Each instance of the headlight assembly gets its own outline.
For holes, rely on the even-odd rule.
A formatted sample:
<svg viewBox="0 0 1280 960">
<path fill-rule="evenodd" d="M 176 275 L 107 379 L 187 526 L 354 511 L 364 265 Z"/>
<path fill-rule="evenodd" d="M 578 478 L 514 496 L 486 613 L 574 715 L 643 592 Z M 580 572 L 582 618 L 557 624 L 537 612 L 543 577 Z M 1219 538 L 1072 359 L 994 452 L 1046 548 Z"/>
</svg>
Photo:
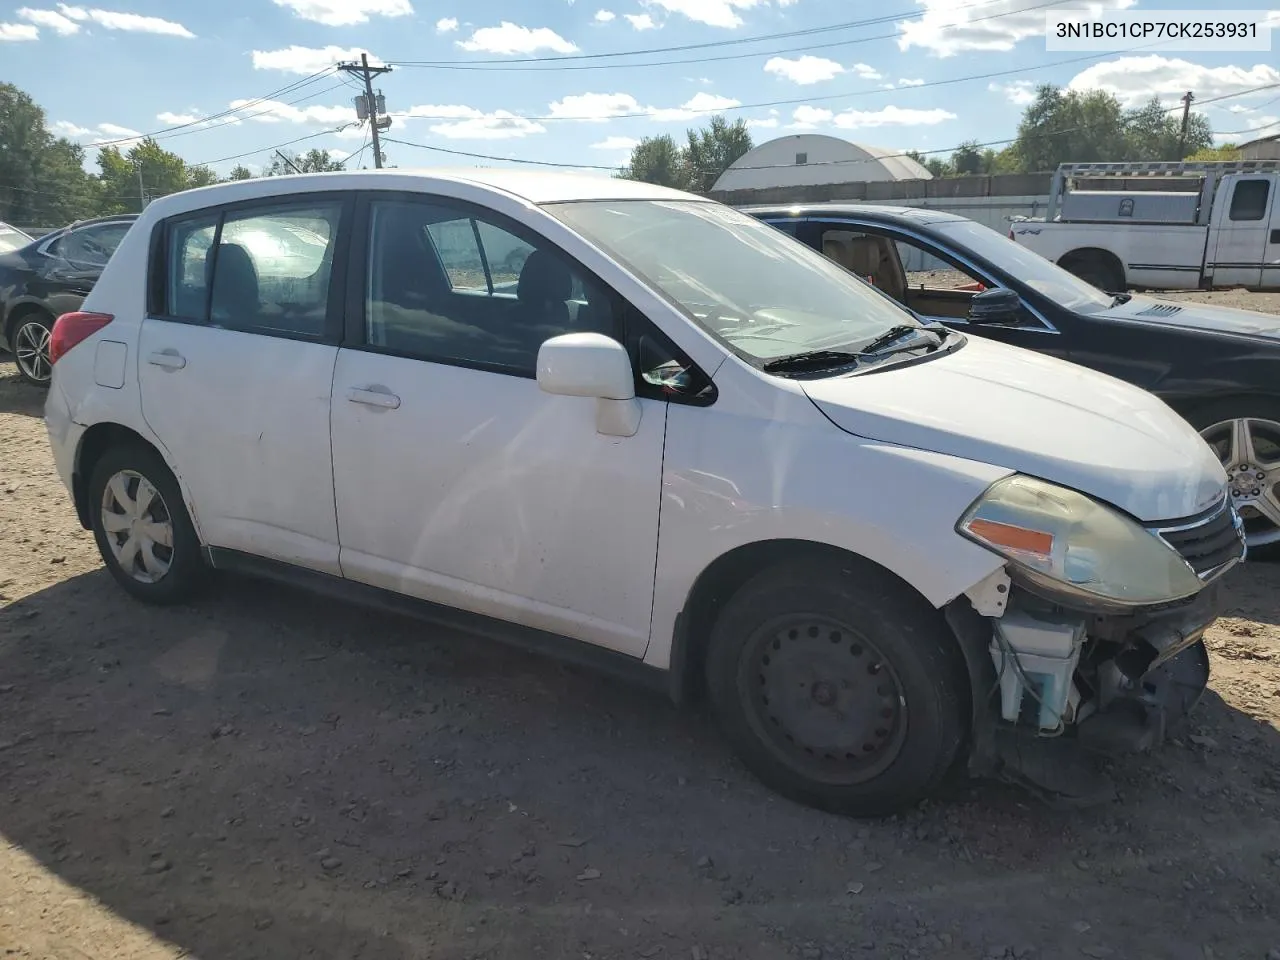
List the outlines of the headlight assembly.
<svg viewBox="0 0 1280 960">
<path fill-rule="evenodd" d="M 1013 566 L 1012 573 L 1043 594 L 1089 606 L 1128 608 L 1176 601 L 1196 594 L 1204 584 L 1175 551 L 1149 531 L 1122 514 L 1078 492 L 1030 477 L 1015 474 L 992 485 L 966 512 L 957 527 L 959 533 L 1007 558 Z"/>
</svg>

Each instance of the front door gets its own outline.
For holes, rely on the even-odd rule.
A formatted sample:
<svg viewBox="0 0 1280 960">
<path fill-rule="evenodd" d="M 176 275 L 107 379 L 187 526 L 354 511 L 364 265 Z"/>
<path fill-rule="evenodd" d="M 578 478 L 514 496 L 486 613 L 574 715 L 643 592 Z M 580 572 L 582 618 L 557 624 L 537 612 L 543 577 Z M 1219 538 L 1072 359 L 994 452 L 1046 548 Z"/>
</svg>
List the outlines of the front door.
<svg viewBox="0 0 1280 960">
<path fill-rule="evenodd" d="M 330 444 L 329 399 L 341 323 L 340 292 L 332 267 L 352 201 L 314 195 L 299 200 L 202 212 L 165 224 L 165 288 L 142 325 L 138 363 L 143 413 L 189 490 L 196 519 L 205 543 L 297 564 L 338 576 L 339 572 Z"/>
<path fill-rule="evenodd" d="M 361 299 L 352 298 L 346 346 L 339 351 L 332 401 L 334 475 L 343 574 L 360 582 L 642 656 L 648 640 L 655 567 L 666 403 L 645 399 L 639 431 L 632 437 L 604 436 L 596 430 L 596 400 L 545 395 L 534 378 L 540 343 L 563 332 L 590 331 L 618 336 L 618 306 L 613 294 L 539 236 L 482 209 L 425 197 L 373 195 L 361 215 L 367 248 Z"/>
<path fill-rule="evenodd" d="M 1210 270 L 1215 287 L 1239 285 L 1255 288 L 1264 284 L 1264 262 L 1268 281 L 1273 284 L 1280 284 L 1280 205 L 1275 201 L 1276 175 L 1241 175 L 1229 179 L 1225 187 L 1225 195 L 1215 202 L 1214 216 L 1216 241 Z"/>
</svg>

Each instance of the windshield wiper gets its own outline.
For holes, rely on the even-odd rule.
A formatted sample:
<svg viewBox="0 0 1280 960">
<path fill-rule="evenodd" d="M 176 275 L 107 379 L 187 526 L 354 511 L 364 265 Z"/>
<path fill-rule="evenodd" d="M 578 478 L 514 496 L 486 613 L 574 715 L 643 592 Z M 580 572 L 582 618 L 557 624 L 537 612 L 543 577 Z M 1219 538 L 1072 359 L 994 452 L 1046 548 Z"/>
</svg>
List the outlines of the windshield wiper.
<svg viewBox="0 0 1280 960">
<path fill-rule="evenodd" d="M 857 352 L 830 350 L 813 350 L 777 358 L 764 363 L 761 369 L 766 372 L 793 372 L 826 369 L 841 366 L 856 364 L 865 355 Z"/>
<path fill-rule="evenodd" d="M 1111 306 L 1114 307 L 1122 305 L 1128 302 L 1132 299 L 1132 295 L 1127 293 L 1121 293 L 1114 296 Z"/>
<path fill-rule="evenodd" d="M 942 330 L 936 330 L 917 325 L 898 325 L 891 328 L 871 341 L 861 346 L 859 353 L 862 357 L 885 356 L 916 348 L 922 345 L 919 337 L 901 344 L 894 343 L 910 334 L 918 332 L 922 337 L 927 337 L 926 343 L 935 349 L 941 345 L 944 334 Z"/>
</svg>

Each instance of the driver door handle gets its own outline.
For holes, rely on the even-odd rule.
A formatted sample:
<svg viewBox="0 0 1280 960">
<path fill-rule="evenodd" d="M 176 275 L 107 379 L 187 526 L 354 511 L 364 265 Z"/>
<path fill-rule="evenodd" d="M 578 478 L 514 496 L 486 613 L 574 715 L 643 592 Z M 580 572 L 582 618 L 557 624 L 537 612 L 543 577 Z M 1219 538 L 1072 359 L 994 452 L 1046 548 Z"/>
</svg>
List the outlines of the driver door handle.
<svg viewBox="0 0 1280 960">
<path fill-rule="evenodd" d="M 371 386 L 353 387 L 347 391 L 347 398 L 350 402 L 388 409 L 398 409 L 401 403 L 400 398 L 384 387 L 376 385 Z"/>
<path fill-rule="evenodd" d="M 169 370 L 179 370 L 185 367 L 187 360 L 176 351 L 170 348 L 160 351 L 152 352 L 147 358 L 149 363 Z"/>
</svg>

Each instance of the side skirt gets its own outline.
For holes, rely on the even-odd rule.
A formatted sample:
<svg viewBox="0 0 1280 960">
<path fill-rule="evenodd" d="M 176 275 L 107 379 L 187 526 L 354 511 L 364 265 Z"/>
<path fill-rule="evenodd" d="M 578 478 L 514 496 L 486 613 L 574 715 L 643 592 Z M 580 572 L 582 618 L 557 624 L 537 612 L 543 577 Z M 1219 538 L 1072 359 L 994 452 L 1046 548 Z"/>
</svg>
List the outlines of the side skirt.
<svg viewBox="0 0 1280 960">
<path fill-rule="evenodd" d="M 629 684 L 664 694 L 670 694 L 670 679 L 667 671 L 644 664 L 641 660 L 568 637 L 442 605 L 235 550 L 205 547 L 205 555 L 210 565 L 216 569 L 273 581 L 314 593 L 420 620 L 482 637 L 608 675 Z"/>
</svg>

